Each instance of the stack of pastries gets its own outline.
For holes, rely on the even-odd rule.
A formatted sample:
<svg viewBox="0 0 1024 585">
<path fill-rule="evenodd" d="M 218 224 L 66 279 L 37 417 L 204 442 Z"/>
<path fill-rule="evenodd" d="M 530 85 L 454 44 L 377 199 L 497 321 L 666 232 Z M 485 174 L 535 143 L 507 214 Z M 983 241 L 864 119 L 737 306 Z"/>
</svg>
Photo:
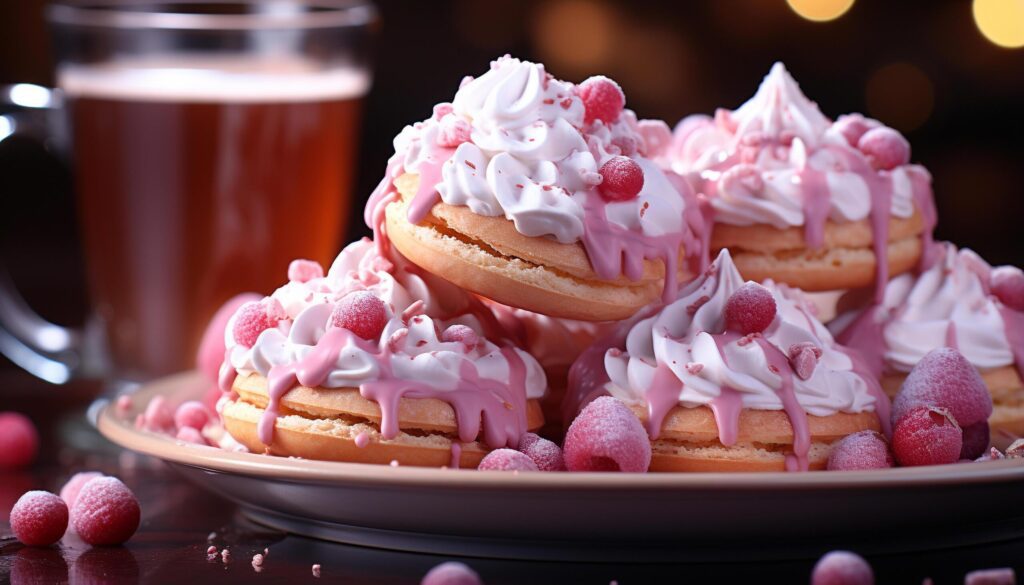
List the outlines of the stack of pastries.
<svg viewBox="0 0 1024 585">
<path fill-rule="evenodd" d="M 228 434 L 251 451 L 306 458 L 421 466 L 475 467 L 489 452 L 518 445 L 534 430 L 556 440 L 583 407 L 606 395 L 625 405 L 648 434 L 651 471 L 751 471 L 823 469 L 833 443 L 859 431 L 889 432 L 890 395 L 917 360 L 935 346 L 957 346 L 984 375 L 996 404 L 992 423 L 1008 435 L 1024 431 L 1024 386 L 1017 370 L 1024 362 L 1024 275 L 1010 267 L 992 268 L 971 252 L 931 241 L 936 215 L 928 170 L 910 163 L 910 147 L 899 133 L 857 113 L 830 120 L 806 97 L 781 63 L 774 66 L 752 99 L 736 109 L 685 118 L 673 130 L 663 121 L 637 119 L 616 82 L 598 75 L 577 85 L 551 76 L 543 65 L 505 56 L 479 77 L 465 79 L 452 100 L 397 135 L 384 178 L 367 202 L 364 216 L 375 237 L 347 245 L 328 271 L 299 259 L 288 268 L 288 283 L 263 300 L 244 304 L 227 323 L 219 410 Z M 834 292 L 843 313 L 828 329 L 820 318 L 836 308 L 822 308 L 806 293 Z"/>
</svg>

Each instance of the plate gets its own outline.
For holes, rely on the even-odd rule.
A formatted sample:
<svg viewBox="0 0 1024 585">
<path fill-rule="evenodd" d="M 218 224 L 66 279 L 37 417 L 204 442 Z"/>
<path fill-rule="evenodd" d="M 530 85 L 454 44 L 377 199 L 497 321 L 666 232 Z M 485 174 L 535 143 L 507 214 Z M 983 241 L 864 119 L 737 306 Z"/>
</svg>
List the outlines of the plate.
<svg viewBox="0 0 1024 585">
<path fill-rule="evenodd" d="M 110 403 L 99 408 L 96 423 L 101 433 L 118 445 L 163 460 L 193 482 L 236 502 L 252 520 L 297 534 L 360 545 L 435 554 L 541 560 L 619 561 L 752 560 L 812 557 L 835 546 L 854 547 L 863 553 L 904 551 L 987 542 L 1021 536 L 1024 531 L 1024 508 L 1016 504 L 1024 490 L 1024 460 L 853 472 L 637 474 L 605 473 L 518 473 L 400 467 L 305 460 L 235 452 L 183 443 L 171 437 L 133 428 L 134 419 L 151 397 L 163 395 L 172 405 L 201 396 L 209 384 L 196 372 L 187 372 L 151 382 L 137 390 L 131 411 L 120 417 Z"/>
</svg>

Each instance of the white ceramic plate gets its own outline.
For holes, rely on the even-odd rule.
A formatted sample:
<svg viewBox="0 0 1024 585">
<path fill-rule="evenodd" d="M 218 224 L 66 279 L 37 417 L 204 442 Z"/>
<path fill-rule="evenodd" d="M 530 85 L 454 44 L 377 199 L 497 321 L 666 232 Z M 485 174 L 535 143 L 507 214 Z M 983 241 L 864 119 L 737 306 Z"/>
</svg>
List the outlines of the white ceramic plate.
<svg viewBox="0 0 1024 585">
<path fill-rule="evenodd" d="M 1024 508 L 1018 505 L 1024 490 L 1024 460 L 858 472 L 704 474 L 512 473 L 382 466 L 304 460 L 234 452 L 180 443 L 169 437 L 135 429 L 132 420 L 151 397 L 163 394 L 172 405 L 199 397 L 207 386 L 196 373 L 183 373 L 140 387 L 132 411 L 120 418 L 111 404 L 101 408 L 96 422 L 103 435 L 123 447 L 160 458 L 203 487 L 236 502 L 253 520 L 300 534 L 354 544 L 431 553 L 528 559 L 633 561 L 791 558 L 834 545 L 857 546 L 859 551 L 895 551 L 998 540 L 1024 534 Z"/>
</svg>

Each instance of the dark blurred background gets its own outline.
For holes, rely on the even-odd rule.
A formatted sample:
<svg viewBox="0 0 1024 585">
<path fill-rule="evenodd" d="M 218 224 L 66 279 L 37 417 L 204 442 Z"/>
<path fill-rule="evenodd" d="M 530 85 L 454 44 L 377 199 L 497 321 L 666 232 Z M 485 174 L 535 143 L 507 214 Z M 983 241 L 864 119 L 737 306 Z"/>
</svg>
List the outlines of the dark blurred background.
<svg viewBox="0 0 1024 585">
<path fill-rule="evenodd" d="M 626 91 L 628 105 L 642 117 L 663 118 L 671 125 L 687 114 L 737 106 L 751 96 L 774 60 L 783 60 L 806 92 L 829 117 L 859 110 L 904 132 L 913 146 L 913 159 L 931 169 L 940 215 L 938 236 L 975 249 L 993 263 L 1024 264 L 1024 239 L 1019 236 L 1024 213 L 1024 49 L 997 45 L 1024 45 L 1024 1 L 992 0 L 937 2 L 894 2 L 874 0 L 725 0 L 698 2 L 589 0 L 379 1 L 383 23 L 379 40 L 374 85 L 367 99 L 355 200 L 360 207 L 383 172 L 393 136 L 406 124 L 428 117 L 435 102 L 450 100 L 464 75 L 483 73 L 491 59 L 505 53 L 544 62 L 553 74 L 576 82 L 598 72 L 616 78 Z M 3 205 L 0 214 L 0 259 L 42 315 L 62 323 L 81 323 L 87 305 L 68 173 L 31 144 L 9 140 L 0 144 L 0 171 Z M 0 3 L 0 82 L 53 83 L 52 62 L 42 0 L 10 0 Z M 369 233 L 361 223 L 349 227 L 350 238 Z"/>
</svg>

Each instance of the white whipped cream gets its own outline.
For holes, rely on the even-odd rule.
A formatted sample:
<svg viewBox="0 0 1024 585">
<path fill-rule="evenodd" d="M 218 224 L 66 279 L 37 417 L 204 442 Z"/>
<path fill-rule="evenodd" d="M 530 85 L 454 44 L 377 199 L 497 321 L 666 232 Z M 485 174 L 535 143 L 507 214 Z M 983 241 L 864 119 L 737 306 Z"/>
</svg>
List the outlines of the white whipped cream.
<svg viewBox="0 0 1024 585">
<path fill-rule="evenodd" d="M 685 407 L 708 405 L 727 387 L 736 390 L 741 397 L 744 409 L 783 410 L 783 404 L 777 393 L 782 386 L 782 378 L 770 370 L 765 350 L 758 344 L 737 340 L 724 344 L 721 352 L 712 334 L 724 331 L 724 309 L 729 296 L 744 283 L 727 250 L 723 250 L 707 271 L 684 288 L 676 300 L 652 316 L 636 323 L 628 332 L 625 351 L 609 350 L 605 355 L 605 367 L 610 379 L 606 389 L 614 396 L 628 402 L 646 401 L 659 365 L 667 366 L 683 384 L 679 396 L 679 404 Z M 812 375 L 806 380 L 793 376 L 794 394 L 802 408 L 811 415 L 825 416 L 840 412 L 854 413 L 874 410 L 875 400 L 864 378 L 854 371 L 850 358 L 837 348 L 830 334 L 809 312 L 808 303 L 797 290 L 767 281 L 765 285 L 773 294 L 779 311 L 775 321 L 764 333 L 764 339 L 784 354 L 795 344 L 809 342 L 821 349 L 822 354 Z"/>
<path fill-rule="evenodd" d="M 685 118 L 676 126 L 674 143 L 668 157 L 674 170 L 684 175 L 698 192 L 710 195 L 716 221 L 734 225 L 768 224 L 780 229 L 804 225 L 804 205 L 806 189 L 801 177 L 804 168 L 822 173 L 829 200 L 828 219 L 838 222 L 860 221 L 870 216 L 872 201 L 868 180 L 891 181 L 892 196 L 891 215 L 907 219 L 914 213 L 914 194 L 911 177 L 917 175 L 931 181 L 928 172 L 918 165 L 902 165 L 890 171 L 872 171 L 863 154 L 851 146 L 819 108 L 802 93 L 797 83 L 781 63 L 776 63 L 751 99 L 734 111 L 719 110 L 714 119 L 702 115 Z"/>
<path fill-rule="evenodd" d="M 304 282 L 293 281 L 275 291 L 269 298 L 280 303 L 286 316 L 276 327 L 261 332 L 252 348 L 236 343 L 233 334 L 234 315 L 228 322 L 225 333 L 228 360 L 240 375 L 258 373 L 266 377 L 273 366 L 296 363 L 311 352 L 325 332 L 335 303 L 350 292 L 367 289 L 383 300 L 388 310 L 388 321 L 379 341 L 377 349 L 384 348 L 395 335 L 387 366 L 397 378 L 421 381 L 439 390 L 455 390 L 463 361 L 470 361 L 481 377 L 505 383 L 509 383 L 509 364 L 497 345 L 485 340 L 482 325 L 473 315 L 465 314 L 452 318 L 465 293 L 441 282 L 428 282 L 412 271 L 394 268 L 390 261 L 379 256 L 373 242 L 365 239 L 348 245 L 341 253 L 325 276 Z M 382 370 L 378 351 L 369 351 L 350 338 L 322 385 L 329 388 L 352 387 L 378 379 Z M 546 376 L 535 359 L 524 351 L 515 349 L 526 367 L 527 398 L 540 398 L 546 390 Z M 469 348 L 459 342 L 442 342 L 438 333 L 453 324 L 463 324 L 475 330 L 482 341 L 475 347 Z M 402 312 L 421 299 L 424 313 L 403 322 Z"/>
</svg>

